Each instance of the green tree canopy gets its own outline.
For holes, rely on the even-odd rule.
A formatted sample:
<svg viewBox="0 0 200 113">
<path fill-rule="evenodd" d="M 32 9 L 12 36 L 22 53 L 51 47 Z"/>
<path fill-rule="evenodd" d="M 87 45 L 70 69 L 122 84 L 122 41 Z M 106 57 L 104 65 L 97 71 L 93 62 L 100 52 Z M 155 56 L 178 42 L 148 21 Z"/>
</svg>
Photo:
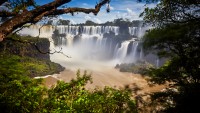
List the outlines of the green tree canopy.
<svg viewBox="0 0 200 113">
<path fill-rule="evenodd" d="M 85 23 L 85 25 L 90 25 L 88 26 L 92 25 L 96 25 L 98 24 L 90 20 L 87 20 Z"/>
<path fill-rule="evenodd" d="M 161 0 L 159 4 L 155 8 L 149 9 L 147 7 L 141 16 L 144 16 L 144 20 L 149 24 L 154 26 L 154 28 L 148 31 L 148 32 L 144 37 L 144 47 L 147 50 L 154 50 L 158 51 L 158 55 L 162 57 L 168 57 L 169 61 L 162 67 L 158 69 L 153 69 L 150 74 L 152 75 L 152 80 L 157 83 L 163 83 L 168 81 L 174 84 L 171 86 L 177 90 L 169 90 L 165 92 L 154 95 L 155 99 L 162 100 L 166 108 L 166 111 L 171 112 L 181 113 L 190 112 L 195 110 L 200 111 L 198 107 L 195 102 L 199 102 L 200 100 L 200 68 L 200 6 L 200 0 Z"/>
</svg>

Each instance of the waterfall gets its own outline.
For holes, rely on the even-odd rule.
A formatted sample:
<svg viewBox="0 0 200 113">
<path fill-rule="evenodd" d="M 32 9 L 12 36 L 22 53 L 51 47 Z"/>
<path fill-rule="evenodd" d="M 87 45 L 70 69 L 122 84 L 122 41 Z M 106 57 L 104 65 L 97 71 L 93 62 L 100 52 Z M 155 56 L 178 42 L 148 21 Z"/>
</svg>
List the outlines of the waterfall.
<svg viewBox="0 0 200 113">
<path fill-rule="evenodd" d="M 141 46 L 140 55 L 139 59 L 140 58 L 141 61 L 143 58 L 143 48 Z"/>
<path fill-rule="evenodd" d="M 143 28 L 139 27 L 129 27 L 129 34 L 133 36 L 141 37 L 141 35 L 142 37 L 141 32 Z"/>
<path fill-rule="evenodd" d="M 114 32 L 116 36 L 117 34 L 118 36 L 119 28 L 120 27 L 114 26 L 68 26 L 58 25 L 60 26 L 56 26 L 56 28 L 59 32 L 61 34 L 65 33 L 66 34 L 74 35 L 78 35 L 80 31 L 82 34 L 89 35 L 103 35 L 105 33 Z M 81 29 L 81 31 L 78 30 Z"/>
<path fill-rule="evenodd" d="M 114 50 L 113 58 L 116 58 L 118 49 L 119 47 L 119 43 L 117 43 Z"/>
<path fill-rule="evenodd" d="M 143 51 L 141 47 L 140 45 L 139 47 L 139 38 L 144 34 L 142 34 L 145 30 L 141 27 L 129 27 L 129 34 L 136 38 L 129 39 L 125 37 L 118 37 L 119 35 L 119 27 L 117 26 L 86 26 L 82 25 L 80 26 L 76 25 L 72 26 L 70 25 L 64 26 L 66 25 L 52 26 L 46 26 L 34 25 L 29 28 L 26 28 L 21 31 L 20 30 L 20 34 L 26 35 L 27 34 L 34 36 L 37 36 L 38 29 L 40 29 L 40 37 L 45 37 L 51 39 L 55 33 L 56 29 L 57 31 L 57 38 L 58 44 L 57 46 L 64 48 L 66 52 L 70 56 L 75 57 L 77 56 L 82 57 L 88 59 L 115 60 L 121 63 L 125 62 L 130 63 L 143 58 Z M 107 36 L 110 38 L 104 37 L 104 33 L 109 33 L 112 32 L 112 37 Z"/>
<path fill-rule="evenodd" d="M 68 26 L 58 25 L 60 26 L 56 26 L 55 30 L 56 28 L 59 32 L 61 34 L 76 35 L 78 34 L 79 26 Z"/>
<path fill-rule="evenodd" d="M 137 36 L 136 32 L 137 34 L 137 27 L 129 27 L 129 33 L 130 35 L 134 35 Z"/>
<path fill-rule="evenodd" d="M 132 45 L 130 51 L 129 49 L 130 53 L 130 54 L 127 55 L 124 62 L 128 63 L 133 62 L 135 62 L 140 59 L 138 57 L 139 52 L 138 54 L 138 48 L 139 42 L 137 41 L 131 40 Z"/>
<path fill-rule="evenodd" d="M 132 47 L 133 51 L 132 53 L 134 54 L 132 55 L 134 59 L 133 59 L 134 61 L 137 57 L 137 52 L 138 46 L 138 42 L 136 41 L 135 43 L 134 41 L 133 48 Z"/>
<path fill-rule="evenodd" d="M 43 26 L 39 25 L 33 25 L 28 28 L 24 28 L 21 32 L 20 30 L 20 34 L 26 35 L 37 36 L 39 32 L 38 30 L 40 29 L 40 35 L 41 33 L 40 37 L 51 37 L 51 34 L 52 36 L 54 30 L 56 29 L 58 30 L 60 34 L 65 34 L 74 36 L 79 34 L 81 32 L 82 34 L 91 35 L 102 35 L 106 33 L 112 32 L 116 34 L 114 35 L 118 35 L 119 31 L 119 27 L 117 26 L 74 26 L 66 25 L 68 26 L 63 25 L 53 26 L 47 25 Z"/>
<path fill-rule="evenodd" d="M 128 44 L 129 46 L 130 41 L 126 41 L 122 42 L 121 46 L 117 51 L 115 58 L 121 60 L 119 61 L 123 61 L 127 54 Z"/>
</svg>

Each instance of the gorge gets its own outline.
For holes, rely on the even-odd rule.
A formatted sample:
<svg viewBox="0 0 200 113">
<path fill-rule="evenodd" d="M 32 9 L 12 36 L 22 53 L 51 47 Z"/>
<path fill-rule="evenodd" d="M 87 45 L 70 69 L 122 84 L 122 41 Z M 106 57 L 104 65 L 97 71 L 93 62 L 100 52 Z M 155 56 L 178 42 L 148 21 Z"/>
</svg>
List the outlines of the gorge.
<svg viewBox="0 0 200 113">
<path fill-rule="evenodd" d="M 52 42 L 51 44 L 50 51 L 56 49 L 58 52 L 62 47 L 62 51 L 65 55 L 61 55 L 59 56 L 55 55 L 51 55 L 52 57 L 56 56 L 56 58 L 61 57 L 70 56 L 69 60 L 73 59 L 76 61 L 82 61 L 86 60 L 95 61 L 107 62 L 114 67 L 116 64 L 127 63 L 133 63 L 139 61 L 137 60 L 149 62 L 157 67 L 163 64 L 161 63 L 156 55 L 150 54 L 144 55 L 141 38 L 144 35 L 145 31 L 149 29 L 149 27 L 145 27 L 141 25 L 139 26 L 132 26 L 126 27 L 122 26 L 111 26 L 89 25 L 91 26 L 85 25 L 61 25 L 55 26 L 49 25 L 43 26 L 39 25 L 35 25 L 28 28 L 26 28 L 21 31 L 20 34 L 44 37 L 48 38 Z M 38 34 L 40 28 L 40 35 Z"/>
<path fill-rule="evenodd" d="M 149 87 L 146 80 L 139 74 L 118 72 L 120 71 L 114 68 L 117 64 L 128 63 L 135 63 L 141 61 L 149 62 L 155 66 L 161 65 L 157 56 L 153 54 L 149 54 L 145 55 L 142 48 L 142 44 L 141 37 L 144 35 L 145 31 L 149 29 L 148 27 L 143 27 L 141 23 L 140 26 L 125 26 L 101 25 L 56 25 L 58 26 L 47 25 L 43 26 L 39 25 L 34 25 L 28 28 L 23 29 L 20 33 L 22 35 L 27 35 L 43 37 L 48 38 L 50 42 L 50 49 L 52 52 L 61 50 L 61 53 L 55 53 L 50 55 L 51 62 L 52 61 L 60 64 L 67 69 L 64 71 L 51 77 L 47 76 L 45 85 L 49 87 L 57 82 L 55 79 L 62 80 L 69 82 L 72 79 L 76 79 L 76 71 L 79 70 L 82 72 L 86 70 L 87 72 L 91 73 L 92 78 L 93 82 L 91 86 L 90 84 L 86 87 L 90 88 L 103 87 L 107 86 L 114 87 L 123 87 L 127 85 L 131 87 L 139 87 L 144 90 L 140 91 L 143 93 L 145 92 L 148 93 L 152 91 L 156 91 L 161 89 L 164 87 Z"/>
</svg>

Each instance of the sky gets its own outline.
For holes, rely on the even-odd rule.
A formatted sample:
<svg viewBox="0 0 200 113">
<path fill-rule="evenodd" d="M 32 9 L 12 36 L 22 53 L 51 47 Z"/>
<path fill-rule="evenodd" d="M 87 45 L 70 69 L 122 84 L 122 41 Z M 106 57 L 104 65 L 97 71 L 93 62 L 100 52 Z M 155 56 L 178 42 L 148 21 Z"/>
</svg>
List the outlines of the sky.
<svg viewBox="0 0 200 113">
<path fill-rule="evenodd" d="M 141 2 L 137 2 L 137 0 L 111 0 L 110 7 L 111 10 L 110 13 L 107 13 L 106 10 L 106 6 L 103 6 L 97 16 L 95 16 L 92 14 L 88 14 L 80 13 L 76 14 L 76 12 L 73 17 L 71 14 L 64 14 L 58 17 L 61 19 L 63 19 L 70 20 L 72 24 L 83 23 L 87 20 L 90 20 L 97 23 L 104 23 L 108 21 L 113 21 L 114 19 L 121 18 L 125 18 L 131 20 L 129 21 L 136 20 L 142 20 L 142 19 L 139 15 L 144 9 L 146 7 L 155 7 L 156 3 L 152 3 L 148 4 Z M 94 7 L 99 0 L 72 0 L 71 2 L 65 5 L 65 6 L 70 7 L 75 7 L 90 8 L 94 8 Z M 41 5 L 50 2 L 55 0 L 35 0 L 37 4 Z"/>
</svg>

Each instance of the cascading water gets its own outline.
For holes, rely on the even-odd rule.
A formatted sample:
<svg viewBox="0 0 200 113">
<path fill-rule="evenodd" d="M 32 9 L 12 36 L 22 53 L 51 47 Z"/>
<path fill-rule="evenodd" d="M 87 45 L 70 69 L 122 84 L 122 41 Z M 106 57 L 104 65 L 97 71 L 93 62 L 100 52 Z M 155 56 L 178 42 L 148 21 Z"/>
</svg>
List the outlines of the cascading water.
<svg viewBox="0 0 200 113">
<path fill-rule="evenodd" d="M 119 27 L 115 26 L 66 26 L 60 25 L 58 26 L 53 30 L 57 29 L 58 30 L 60 34 L 64 34 L 64 33 L 68 35 L 79 35 L 77 34 L 81 32 L 81 34 L 92 35 L 102 35 L 106 33 L 109 33 L 111 31 L 115 33 L 115 35 L 118 35 L 119 29 Z"/>
<path fill-rule="evenodd" d="M 139 58 L 141 59 L 139 60 L 143 59 L 143 48 L 141 46 L 140 56 Z"/>
<path fill-rule="evenodd" d="M 124 60 L 127 54 L 127 52 L 128 46 L 130 42 L 128 41 L 124 41 L 121 45 L 120 49 L 119 47 L 116 54 L 115 59 L 119 60 L 121 62 Z"/>
<path fill-rule="evenodd" d="M 120 37 L 120 41 L 118 37 L 116 36 L 120 35 L 119 27 L 117 26 L 69 26 L 60 25 L 58 26 L 43 26 L 40 30 L 40 37 L 45 37 L 51 39 L 52 36 L 55 35 L 55 30 L 57 30 L 58 45 L 54 46 L 53 44 L 50 48 L 55 48 L 57 49 L 61 47 L 62 47 L 63 53 L 74 58 L 85 60 L 85 59 L 92 60 L 97 60 L 116 61 L 115 64 L 117 63 L 121 63 L 125 62 L 127 63 L 134 62 L 138 60 L 143 58 L 143 52 L 141 46 L 139 46 L 140 38 L 143 34 L 146 29 L 139 27 L 130 27 L 128 28 L 129 32 L 131 38 L 127 39 L 126 37 Z M 20 32 L 22 34 L 28 34 L 33 36 L 37 36 L 38 34 L 33 32 L 38 32 L 38 29 L 42 26 L 36 25 L 38 26 L 31 26 L 28 30 L 28 28 L 25 29 Z M 109 35 L 109 33 L 112 33 L 111 37 L 104 37 L 105 34 Z"/>
<path fill-rule="evenodd" d="M 130 35 L 133 35 L 138 36 L 139 29 L 137 28 L 139 27 L 129 27 L 129 31 Z"/>
<path fill-rule="evenodd" d="M 133 60 L 136 60 L 137 56 L 137 55 L 138 41 L 137 43 L 136 41 L 133 45 L 135 46 L 132 46 L 132 50 L 133 50 L 131 57 L 133 57 Z"/>
</svg>

